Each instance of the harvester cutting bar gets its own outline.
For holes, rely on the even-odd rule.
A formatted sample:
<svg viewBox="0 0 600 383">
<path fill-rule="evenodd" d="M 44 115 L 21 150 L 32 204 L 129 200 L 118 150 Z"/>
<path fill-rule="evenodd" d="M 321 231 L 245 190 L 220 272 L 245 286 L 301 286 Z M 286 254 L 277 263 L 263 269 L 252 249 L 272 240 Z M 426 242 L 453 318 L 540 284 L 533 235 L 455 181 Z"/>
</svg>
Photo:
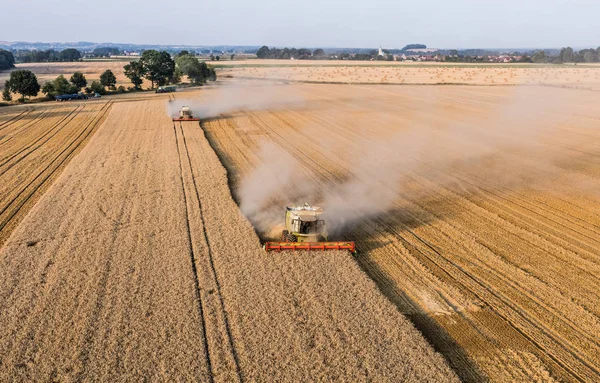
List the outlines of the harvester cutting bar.
<svg viewBox="0 0 600 383">
<path fill-rule="evenodd" d="M 173 118 L 172 121 L 174 122 L 178 122 L 195 121 L 200 121 L 200 118 Z"/>
<path fill-rule="evenodd" d="M 355 254 L 355 242 L 266 242 L 265 245 L 265 251 L 300 250 L 313 250 L 317 251 L 322 250 L 348 250 Z"/>
</svg>

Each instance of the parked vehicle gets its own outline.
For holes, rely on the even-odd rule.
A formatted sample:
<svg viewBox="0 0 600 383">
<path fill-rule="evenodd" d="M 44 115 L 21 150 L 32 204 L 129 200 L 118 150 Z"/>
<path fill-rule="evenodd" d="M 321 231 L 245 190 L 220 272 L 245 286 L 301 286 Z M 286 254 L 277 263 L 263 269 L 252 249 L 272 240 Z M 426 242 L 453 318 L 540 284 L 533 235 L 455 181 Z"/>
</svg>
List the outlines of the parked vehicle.
<svg viewBox="0 0 600 383">
<path fill-rule="evenodd" d="M 80 100 L 84 100 L 88 98 L 88 96 L 82 93 L 75 93 L 73 94 L 68 94 L 56 95 L 55 98 L 56 101 L 61 101 Z"/>
<path fill-rule="evenodd" d="M 175 85 L 172 85 L 168 86 L 159 86 L 156 91 L 156 93 L 161 93 L 176 92 L 177 87 Z"/>
</svg>

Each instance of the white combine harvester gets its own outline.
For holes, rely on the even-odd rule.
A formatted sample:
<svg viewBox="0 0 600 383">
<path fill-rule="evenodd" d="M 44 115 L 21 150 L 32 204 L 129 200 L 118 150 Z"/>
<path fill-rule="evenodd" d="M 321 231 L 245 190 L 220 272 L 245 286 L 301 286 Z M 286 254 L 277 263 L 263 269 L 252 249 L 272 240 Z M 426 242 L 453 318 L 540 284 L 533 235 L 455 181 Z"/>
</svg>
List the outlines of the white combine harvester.
<svg viewBox="0 0 600 383">
<path fill-rule="evenodd" d="M 320 216 L 324 212 L 323 208 L 310 205 L 306 203 L 302 206 L 290 207 L 286 207 L 286 212 L 285 223 L 286 229 L 282 231 L 281 242 L 266 242 L 263 248 L 267 251 L 298 250 L 349 250 L 354 254 L 356 251 L 354 241 L 338 242 L 328 242 L 328 234 L 325 222 Z"/>
<path fill-rule="evenodd" d="M 182 106 L 180 110 L 179 111 L 179 117 L 177 118 L 173 118 L 172 121 L 174 122 L 178 121 L 182 122 L 189 121 L 200 121 L 200 118 L 194 118 L 191 110 L 189 106 Z"/>
</svg>

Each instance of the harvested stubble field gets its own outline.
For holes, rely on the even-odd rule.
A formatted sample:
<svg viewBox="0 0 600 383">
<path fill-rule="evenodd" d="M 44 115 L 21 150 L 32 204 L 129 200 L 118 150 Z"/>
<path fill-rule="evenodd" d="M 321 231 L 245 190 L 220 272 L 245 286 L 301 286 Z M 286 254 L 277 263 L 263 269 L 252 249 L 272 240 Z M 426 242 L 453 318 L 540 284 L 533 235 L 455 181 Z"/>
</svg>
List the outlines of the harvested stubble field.
<svg viewBox="0 0 600 383">
<path fill-rule="evenodd" d="M 463 64 L 401 63 L 383 64 L 379 62 L 328 62 L 316 61 L 310 65 L 303 63 L 292 64 L 288 61 L 283 63 L 278 59 L 269 64 L 269 60 L 252 60 L 245 65 L 232 62 L 217 64 L 222 67 L 219 72 L 222 76 L 232 76 L 233 78 L 287 82 L 330 83 L 393 84 L 422 84 L 426 85 L 441 84 L 500 85 L 535 84 L 593 90 L 600 90 L 600 66 L 594 64 L 579 66 L 568 65 L 560 66 L 507 64 L 503 65 L 486 64 L 476 65 Z"/>
<path fill-rule="evenodd" d="M 166 98 L 117 102 L 111 106 L 105 121 L 84 148 L 33 207 L 0 250 L 0 309 L 0 381 L 126 381 L 147 379 L 170 381 L 305 381 L 309 380 L 458 381 L 455 374 L 402 314 L 380 292 L 348 253 L 265 254 L 251 224 L 242 216 L 229 191 L 227 173 L 196 122 L 173 126 L 166 112 Z M 107 104 L 98 104 L 99 112 L 108 110 Z"/>
<path fill-rule="evenodd" d="M 357 240 L 358 262 L 390 300 L 419 328 L 464 380 L 471 381 L 598 381 L 600 377 L 600 187 L 599 110 L 600 94 L 588 91 L 541 87 L 479 87 L 457 86 L 431 87 L 408 86 L 290 85 L 271 87 L 260 87 L 204 97 L 226 100 L 244 91 L 263 101 L 236 105 L 246 110 L 228 112 L 202 123 L 208 138 L 228 170 L 234 196 L 264 239 L 278 236 L 269 229 L 279 221 L 282 204 L 310 201 L 333 211 L 332 219 L 342 228 L 337 237 Z"/>
<path fill-rule="evenodd" d="M 102 102 L 34 105 L 0 109 L 0 248 L 7 239 L 11 232 L 74 156 L 83 148 L 104 120 L 112 105 L 112 100 Z"/>
</svg>

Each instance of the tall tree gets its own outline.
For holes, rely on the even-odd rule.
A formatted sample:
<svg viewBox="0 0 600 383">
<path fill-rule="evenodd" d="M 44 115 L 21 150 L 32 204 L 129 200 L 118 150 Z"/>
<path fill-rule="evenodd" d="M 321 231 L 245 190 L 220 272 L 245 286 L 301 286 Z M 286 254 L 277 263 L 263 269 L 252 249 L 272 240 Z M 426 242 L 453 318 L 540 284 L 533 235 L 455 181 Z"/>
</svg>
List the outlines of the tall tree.
<svg viewBox="0 0 600 383">
<path fill-rule="evenodd" d="M 9 80 L 5 83 L 10 92 L 17 93 L 21 93 L 21 101 L 24 101 L 26 97 L 32 97 L 37 95 L 40 90 L 40 86 L 34 73 L 28 70 L 21 70 L 23 69 L 11 72 Z"/>
<path fill-rule="evenodd" d="M 532 61 L 535 63 L 544 63 L 547 61 L 547 57 L 545 51 L 542 50 L 535 53 L 532 57 Z"/>
<path fill-rule="evenodd" d="M 146 69 L 145 77 L 151 81 L 153 89 L 155 83 L 161 86 L 166 84 L 171 77 L 172 79 L 175 68 L 175 63 L 168 52 L 164 51 L 159 52 L 155 50 L 147 50 L 142 53 L 140 60 Z"/>
<path fill-rule="evenodd" d="M 81 54 L 77 49 L 69 48 L 60 52 L 59 57 L 60 57 L 60 61 L 76 61 L 80 59 L 81 59 Z"/>
<path fill-rule="evenodd" d="M 585 53 L 583 57 L 583 61 L 587 62 L 585 63 L 590 63 L 596 61 L 596 56 L 595 51 L 591 50 L 590 50 L 586 52 Z"/>
<path fill-rule="evenodd" d="M 261 48 L 257 50 L 256 54 L 257 58 L 264 59 L 269 57 L 270 53 L 270 51 L 268 47 L 266 46 L 262 46 Z"/>
<path fill-rule="evenodd" d="M 195 56 L 191 55 L 186 55 L 176 58 L 177 69 L 181 71 L 182 74 L 187 76 L 191 83 L 197 85 L 201 85 L 209 81 L 216 81 L 216 74 L 213 68 L 211 68 L 204 62 L 200 62 Z"/>
<path fill-rule="evenodd" d="M 42 93 L 44 93 L 48 99 L 50 99 L 54 98 L 57 94 L 56 90 L 54 86 L 54 82 L 50 81 L 46 81 L 48 82 L 45 82 L 41 89 Z"/>
<path fill-rule="evenodd" d="M 319 48 L 317 49 L 313 52 L 313 56 L 317 57 L 321 57 L 325 56 L 325 53 L 323 49 Z"/>
<path fill-rule="evenodd" d="M 137 90 L 141 89 L 141 85 L 143 84 L 143 79 L 146 73 L 146 69 L 141 61 L 133 61 L 128 64 L 124 66 L 124 73 L 126 77 L 128 77 L 134 86 L 135 89 Z"/>
<path fill-rule="evenodd" d="M 563 62 L 572 62 L 573 60 L 573 49 L 570 47 L 568 47 L 564 49 L 563 55 L 561 58 Z"/>
<path fill-rule="evenodd" d="M 108 87 L 109 88 L 114 89 L 116 84 L 116 77 L 113 72 L 109 69 L 108 69 L 102 73 L 100 77 L 100 82 L 104 87 Z"/>
<path fill-rule="evenodd" d="M 75 89 L 63 75 L 59 75 L 53 82 L 54 88 L 56 92 L 56 94 L 65 94 L 74 93 Z"/>
<path fill-rule="evenodd" d="M 87 83 L 87 81 L 83 73 L 79 72 L 76 72 L 71 76 L 70 81 L 77 89 L 77 91 L 81 90 L 82 88 L 86 87 Z"/>
<path fill-rule="evenodd" d="M 9 88 L 8 87 L 8 81 L 9 80 L 5 81 L 5 86 L 2 93 L 2 97 L 3 101 L 7 101 L 7 102 L 12 100 L 12 96 Z"/>
<path fill-rule="evenodd" d="M 12 52 L 2 49 L 0 49 L 0 70 L 3 70 L 8 69 L 14 67 L 14 64 L 15 60 L 13 55 Z"/>
</svg>

